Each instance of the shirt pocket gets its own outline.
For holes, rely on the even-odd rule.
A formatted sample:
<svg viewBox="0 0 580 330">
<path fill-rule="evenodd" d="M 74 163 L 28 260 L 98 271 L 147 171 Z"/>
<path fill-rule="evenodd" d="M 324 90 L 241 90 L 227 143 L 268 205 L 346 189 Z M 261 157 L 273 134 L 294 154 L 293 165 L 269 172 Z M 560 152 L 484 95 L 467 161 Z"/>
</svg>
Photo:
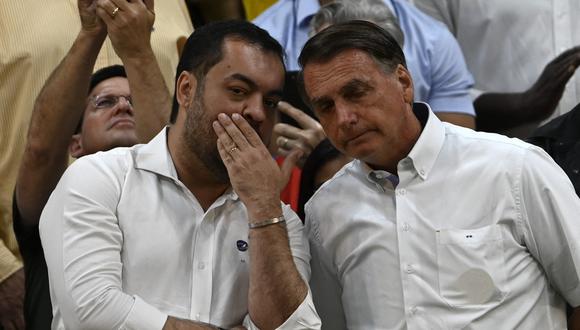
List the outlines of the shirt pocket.
<svg viewBox="0 0 580 330">
<path fill-rule="evenodd" d="M 507 291 L 507 281 L 501 228 L 498 224 L 474 229 L 463 230 L 457 229 L 446 229 L 437 231 L 437 258 L 439 282 L 439 294 L 448 305 L 455 307 L 465 307 L 500 303 L 505 298 Z"/>
</svg>

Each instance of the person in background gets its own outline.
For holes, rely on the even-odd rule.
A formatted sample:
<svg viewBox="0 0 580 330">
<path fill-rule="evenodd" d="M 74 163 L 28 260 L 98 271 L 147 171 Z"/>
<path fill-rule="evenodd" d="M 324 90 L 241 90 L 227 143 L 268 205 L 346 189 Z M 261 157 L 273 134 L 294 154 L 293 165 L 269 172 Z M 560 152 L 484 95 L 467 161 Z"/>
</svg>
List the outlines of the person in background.
<svg viewBox="0 0 580 330">
<path fill-rule="evenodd" d="M 580 2 L 573 0 L 519 0 L 506 2 L 501 0 L 410 0 L 420 9 L 432 17 L 444 23 L 456 38 L 465 56 L 468 68 L 474 76 L 475 84 L 472 92 L 477 116 L 477 130 L 497 132 L 524 138 L 543 120 L 548 120 L 564 114 L 580 102 L 580 78 L 574 74 L 580 63 L 580 24 L 578 18 L 580 14 Z"/>
<path fill-rule="evenodd" d="M 402 51 L 393 37 L 380 27 L 366 21 L 352 21 L 334 25 L 322 31 L 307 42 L 299 58 L 306 96 L 331 142 L 337 149 L 355 160 L 344 167 L 318 190 L 306 205 L 305 230 L 309 238 L 312 256 L 311 286 L 316 307 L 326 329 L 460 329 L 465 328 L 488 329 L 496 327 L 500 319 L 502 328 L 575 329 L 580 326 L 580 234 L 580 201 L 565 173 L 541 148 L 497 134 L 483 133 L 440 122 L 426 103 L 413 102 L 414 85 Z M 567 321 L 566 302 L 572 306 L 573 311 Z"/>
<path fill-rule="evenodd" d="M 158 131 L 168 122 L 171 104 L 169 93 L 151 47 L 150 38 L 154 23 L 153 2 L 118 2 L 122 7 L 110 9 L 107 1 L 96 3 L 81 0 L 78 4 L 81 21 L 81 28 L 70 50 L 45 83 L 35 103 L 24 153 L 16 186 L 13 210 L 13 224 L 23 258 L 26 278 L 24 313 L 27 329 L 45 329 L 49 327 L 52 317 L 47 270 L 38 230 L 40 215 L 50 195 L 68 165 L 69 155 L 75 158 L 117 147 L 131 146 L 139 142 L 139 130 L 145 136 L 151 136 L 150 130 Z M 125 66 L 115 65 L 103 68 L 91 75 L 106 36 L 110 38 L 112 44 Z"/>
<path fill-rule="evenodd" d="M 527 141 L 544 149 L 564 171 L 570 179 L 578 196 L 580 196 L 580 104 L 571 110 L 563 115 L 555 118 L 549 122 L 535 130 L 527 139 Z"/>
<path fill-rule="evenodd" d="M 372 17 L 371 21 L 377 18 L 376 13 L 388 13 L 396 18 L 405 38 L 404 50 L 415 85 L 415 100 L 429 102 L 436 113 L 442 120 L 462 126 L 475 128 L 475 112 L 469 92 L 473 84 L 473 79 L 468 71 L 460 49 L 455 39 L 444 26 L 405 1 L 395 0 L 374 1 L 370 0 L 340 1 L 342 9 L 341 17 L 347 19 Z M 286 53 L 288 71 L 298 71 L 298 55 L 309 36 L 311 22 L 322 7 L 335 1 L 325 0 L 279 0 L 255 19 L 254 23 L 266 30 L 283 45 Z M 382 17 L 379 22 L 385 21 L 389 17 Z M 332 9 L 333 15 L 339 12 Z"/>
<path fill-rule="evenodd" d="M 62 0 L 43 3 L 33 0 L 0 2 L 0 66 L 0 164 L 0 244 L 0 324 L 18 324 L 22 328 L 22 303 L 24 295 L 24 273 L 20 256 L 12 225 L 12 210 L 14 189 L 27 138 L 27 132 L 35 100 L 46 80 L 69 50 L 81 26 L 79 18 L 76 0 Z M 151 44 L 167 87 L 172 93 L 175 70 L 178 60 L 178 41 L 187 37 L 192 31 L 192 25 L 182 0 L 162 0 L 155 4 L 156 21 L 151 36 Z M 96 68 L 122 63 L 110 42 L 107 38 L 96 61 Z M 89 1 L 95 5 L 97 1 Z"/>
</svg>

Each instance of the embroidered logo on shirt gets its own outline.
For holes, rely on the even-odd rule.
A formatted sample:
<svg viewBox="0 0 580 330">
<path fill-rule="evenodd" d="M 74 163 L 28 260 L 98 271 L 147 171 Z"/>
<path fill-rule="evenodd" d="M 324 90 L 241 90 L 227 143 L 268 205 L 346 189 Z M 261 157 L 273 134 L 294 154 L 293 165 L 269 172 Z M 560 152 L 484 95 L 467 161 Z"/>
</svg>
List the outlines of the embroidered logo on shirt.
<svg viewBox="0 0 580 330">
<path fill-rule="evenodd" d="M 243 252 L 247 251 L 248 247 L 248 243 L 246 241 L 242 240 L 239 240 L 236 242 L 237 248 L 239 251 Z"/>
</svg>

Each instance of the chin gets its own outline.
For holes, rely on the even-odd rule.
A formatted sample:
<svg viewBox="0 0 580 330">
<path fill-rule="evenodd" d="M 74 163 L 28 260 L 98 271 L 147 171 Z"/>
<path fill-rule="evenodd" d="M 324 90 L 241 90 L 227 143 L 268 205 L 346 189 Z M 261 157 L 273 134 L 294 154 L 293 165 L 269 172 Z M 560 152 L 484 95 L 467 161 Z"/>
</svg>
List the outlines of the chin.
<svg viewBox="0 0 580 330">
<path fill-rule="evenodd" d="M 139 141 L 136 135 L 137 134 L 128 134 L 124 136 L 119 136 L 115 138 L 112 142 L 112 148 L 119 147 L 130 147 L 139 143 Z"/>
</svg>

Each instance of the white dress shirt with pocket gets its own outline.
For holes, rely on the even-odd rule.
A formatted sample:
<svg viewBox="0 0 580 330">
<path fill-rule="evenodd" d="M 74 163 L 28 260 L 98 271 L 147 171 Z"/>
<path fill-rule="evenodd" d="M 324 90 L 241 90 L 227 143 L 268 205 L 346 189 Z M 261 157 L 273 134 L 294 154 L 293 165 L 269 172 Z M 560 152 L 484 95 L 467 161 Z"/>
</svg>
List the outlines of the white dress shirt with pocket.
<svg viewBox="0 0 580 330">
<path fill-rule="evenodd" d="M 247 209 L 232 190 L 226 192 L 205 212 L 192 194 L 179 180 L 166 144 L 166 128 L 148 144 L 102 152 L 79 159 L 67 169 L 43 212 L 40 223 L 40 232 L 49 272 L 51 299 L 53 303 L 53 329 L 162 329 L 168 315 L 214 324 L 226 328 L 244 323 L 249 329 L 256 328 L 248 318 L 249 257 Z M 308 279 L 310 254 L 300 220 L 286 205 L 283 209 L 286 218 L 291 251 L 298 269 L 303 278 Z M 310 294 L 279 329 L 295 329 L 318 328 L 320 324 Z"/>
<path fill-rule="evenodd" d="M 566 301 L 573 306 L 580 306 L 580 201 L 564 173 L 541 148 L 499 135 L 482 133 L 440 122 L 425 104 L 415 104 L 415 113 L 426 120 L 421 136 L 407 157 L 398 163 L 398 178 L 384 171 L 374 171 L 358 159 L 348 164 L 317 191 L 306 207 L 306 230 L 311 244 L 312 270 L 311 287 L 316 306 L 325 329 L 495 329 L 566 329 Z"/>
</svg>

